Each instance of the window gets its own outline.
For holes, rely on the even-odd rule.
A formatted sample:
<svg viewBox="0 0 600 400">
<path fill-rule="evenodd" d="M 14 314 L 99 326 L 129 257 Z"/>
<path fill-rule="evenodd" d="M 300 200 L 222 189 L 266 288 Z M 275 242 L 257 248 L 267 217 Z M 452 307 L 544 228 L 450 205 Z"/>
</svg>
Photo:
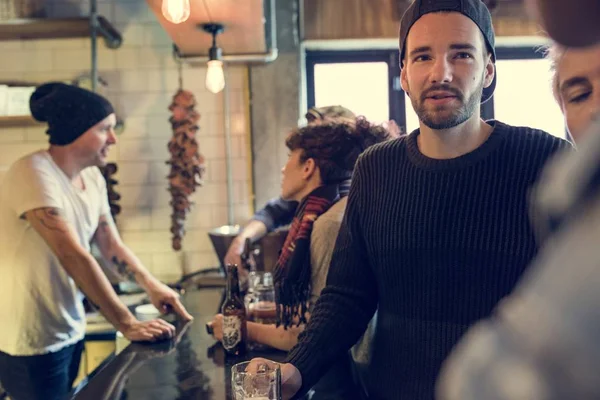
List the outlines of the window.
<svg viewBox="0 0 600 400">
<path fill-rule="evenodd" d="M 511 55 L 510 49 L 499 50 L 496 65 L 498 76 L 497 86 L 492 100 L 494 113 L 494 118 L 509 124 L 519 126 L 526 126 L 540 129 L 562 138 L 566 138 L 566 131 L 563 116 L 559 106 L 555 100 L 552 91 L 550 64 L 539 52 L 531 51 L 527 58 L 516 58 L 516 54 Z"/>
<path fill-rule="evenodd" d="M 406 106 L 405 113 L 405 127 L 407 134 L 419 128 L 419 119 L 413 107 L 410 98 L 404 91 L 405 101 Z"/>
<path fill-rule="evenodd" d="M 374 123 L 382 123 L 394 118 L 400 127 L 404 125 L 404 97 L 399 84 L 398 50 L 369 50 L 367 51 L 307 51 L 306 56 L 307 92 L 308 107 L 318 106 L 339 105 L 346 107 L 358 115 L 362 115 Z"/>
<path fill-rule="evenodd" d="M 333 105 L 341 105 L 351 110 L 358 115 L 364 116 L 369 120 L 376 123 L 381 123 L 389 120 L 388 66 L 387 62 L 358 62 L 356 63 L 324 63 L 315 65 L 314 72 L 314 94 L 315 100 L 314 105 L 317 107 Z"/>
</svg>

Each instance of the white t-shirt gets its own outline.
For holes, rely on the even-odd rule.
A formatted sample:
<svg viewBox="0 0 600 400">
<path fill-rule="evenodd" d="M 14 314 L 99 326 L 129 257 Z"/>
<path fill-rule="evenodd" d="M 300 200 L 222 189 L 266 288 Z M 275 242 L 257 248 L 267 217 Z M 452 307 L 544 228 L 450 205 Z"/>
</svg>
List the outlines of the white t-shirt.
<svg viewBox="0 0 600 400">
<path fill-rule="evenodd" d="M 81 245 L 89 251 L 91 241 L 102 215 L 110 216 L 105 180 L 97 167 L 88 168 L 80 172 L 86 189 L 75 188 L 47 151 L 40 151 L 24 157 L 13 164 L 5 175 L 0 190 L 0 321 L 3 325 L 0 331 L 0 351 L 13 355 L 30 355 L 54 352 L 83 339 L 85 332 L 85 314 L 82 302 L 83 297 L 73 280 L 59 262 L 57 258 L 42 238 L 23 217 L 26 212 L 41 207 L 59 208 L 76 231 Z"/>
</svg>

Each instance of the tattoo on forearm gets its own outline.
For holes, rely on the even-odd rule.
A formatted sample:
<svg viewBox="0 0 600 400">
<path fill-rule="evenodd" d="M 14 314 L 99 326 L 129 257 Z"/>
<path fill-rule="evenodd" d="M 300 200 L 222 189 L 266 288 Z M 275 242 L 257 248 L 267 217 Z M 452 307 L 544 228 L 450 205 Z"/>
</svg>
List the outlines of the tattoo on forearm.
<svg viewBox="0 0 600 400">
<path fill-rule="evenodd" d="M 115 256 L 113 256 L 112 259 L 113 264 L 117 267 L 117 271 L 125 278 L 129 280 L 134 282 L 136 281 L 135 276 L 135 272 L 131 270 L 131 269 L 125 260 L 121 261 Z"/>
<path fill-rule="evenodd" d="M 47 229 L 59 232 L 68 232 L 65 226 L 65 221 L 62 216 L 59 210 L 55 208 L 44 208 L 42 209 L 34 210 L 34 215 L 40 222 Z"/>
</svg>

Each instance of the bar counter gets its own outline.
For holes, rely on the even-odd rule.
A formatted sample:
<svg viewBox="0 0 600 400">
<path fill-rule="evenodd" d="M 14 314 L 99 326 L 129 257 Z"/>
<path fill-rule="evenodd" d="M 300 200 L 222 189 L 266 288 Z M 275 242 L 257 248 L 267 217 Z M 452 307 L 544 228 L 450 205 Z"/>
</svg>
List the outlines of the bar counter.
<svg viewBox="0 0 600 400">
<path fill-rule="evenodd" d="M 202 399 L 227 400 L 232 399 L 230 371 L 232 365 L 255 357 L 263 357 L 279 361 L 283 360 L 286 353 L 274 350 L 265 352 L 249 351 L 245 357 L 226 357 L 223 347 L 206 332 L 205 325 L 212 318 L 222 303 L 223 289 L 194 289 L 182 295 L 182 301 L 194 318 L 189 324 L 176 319 L 165 318 L 177 327 L 176 337 L 172 340 L 155 343 L 131 343 L 119 353 L 111 356 L 101 365 L 90 376 L 74 389 L 71 399 L 84 400 L 171 400 Z"/>
</svg>

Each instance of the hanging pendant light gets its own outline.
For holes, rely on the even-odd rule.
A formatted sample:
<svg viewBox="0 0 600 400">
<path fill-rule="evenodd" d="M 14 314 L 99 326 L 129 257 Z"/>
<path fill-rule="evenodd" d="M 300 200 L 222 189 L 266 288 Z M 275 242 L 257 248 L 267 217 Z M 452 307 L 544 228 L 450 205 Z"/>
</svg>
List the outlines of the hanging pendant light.
<svg viewBox="0 0 600 400">
<path fill-rule="evenodd" d="M 225 78 L 223 68 L 223 63 L 221 59 L 222 55 L 222 50 L 216 45 L 216 36 L 224 31 L 224 25 L 216 23 L 212 24 L 202 24 L 201 27 L 204 31 L 212 35 L 212 45 L 209 51 L 209 60 L 207 64 L 207 71 L 205 85 L 209 91 L 216 94 L 223 90 L 225 86 Z"/>
<path fill-rule="evenodd" d="M 177 24 L 181 23 L 185 21 L 189 18 L 190 14 L 190 4 L 189 0 L 163 0 L 162 5 L 162 13 L 165 18 L 172 23 Z"/>
</svg>

